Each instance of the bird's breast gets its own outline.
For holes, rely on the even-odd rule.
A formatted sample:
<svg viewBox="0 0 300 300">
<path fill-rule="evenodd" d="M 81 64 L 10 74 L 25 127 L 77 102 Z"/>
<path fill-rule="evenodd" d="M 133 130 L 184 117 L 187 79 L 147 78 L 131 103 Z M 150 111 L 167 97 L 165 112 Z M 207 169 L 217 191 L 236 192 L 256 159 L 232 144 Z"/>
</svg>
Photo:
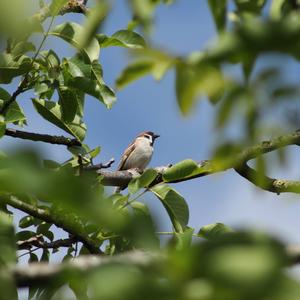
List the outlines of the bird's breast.
<svg viewBox="0 0 300 300">
<path fill-rule="evenodd" d="M 129 156 L 125 164 L 124 169 L 128 169 L 137 168 L 144 170 L 149 163 L 151 159 L 153 152 L 153 147 L 146 143 L 139 143 L 133 151 Z"/>
</svg>

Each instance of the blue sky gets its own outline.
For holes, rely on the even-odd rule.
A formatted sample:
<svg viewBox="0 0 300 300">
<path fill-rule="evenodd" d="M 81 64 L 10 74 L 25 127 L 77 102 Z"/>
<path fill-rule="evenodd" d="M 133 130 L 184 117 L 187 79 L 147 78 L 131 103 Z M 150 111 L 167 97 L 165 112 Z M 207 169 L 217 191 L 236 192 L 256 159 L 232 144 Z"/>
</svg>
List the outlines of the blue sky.
<svg viewBox="0 0 300 300">
<path fill-rule="evenodd" d="M 87 97 L 85 113 L 85 120 L 88 126 L 88 134 L 85 142 L 91 147 L 101 146 L 102 150 L 98 161 L 106 161 L 112 157 L 118 161 L 124 149 L 138 133 L 144 130 L 150 130 L 162 135 L 157 142 L 151 166 L 167 165 L 188 158 L 199 160 L 209 159 L 217 136 L 213 126 L 213 119 L 216 109 L 205 99 L 201 99 L 190 116 L 183 119 L 176 104 L 174 81 L 174 72 L 170 71 L 161 81 L 157 82 L 149 76 L 135 82 L 117 93 L 117 102 L 110 112 L 94 98 Z M 245 228 L 249 227 L 269 232 L 291 243 L 300 243 L 299 226 L 300 203 L 297 196 L 285 194 L 278 196 L 258 189 L 231 170 L 223 173 L 194 180 L 184 183 L 176 184 L 175 188 L 184 196 L 190 206 L 190 226 L 198 229 L 202 226 L 210 223 L 221 222 L 237 228 Z M 151 40 L 155 46 L 179 55 L 183 55 L 205 48 L 217 35 L 205 0 L 177 0 L 173 6 L 159 6 L 156 15 L 156 24 Z M 114 85 L 114 81 L 129 59 L 128 52 L 121 48 L 107 48 L 102 50 L 100 61 L 103 65 L 105 81 L 110 85 Z M 32 95 L 25 93 L 19 99 L 29 117 L 29 125 L 26 130 L 44 133 L 61 134 L 60 130 L 49 124 L 36 114 L 29 99 Z M 120 29 L 126 28 L 130 15 L 125 0 L 116 0 L 112 12 L 103 28 L 104 33 L 111 34 Z M 28 144 L 40 148 L 48 158 L 64 161 L 69 155 L 64 147 L 19 141 L 6 137 L 1 142 L 1 148 L 8 149 Z M 157 217 L 160 231 L 169 231 L 171 227 L 157 198 L 147 194 L 144 199 Z M 297 179 L 300 174 L 295 162 L 297 156 L 295 149 L 291 149 L 289 163 L 283 171 L 273 167 L 274 176 Z M 50 37 L 45 47 L 53 47 L 63 56 L 71 56 L 74 51 L 65 43 Z M 291 68 L 292 60 L 284 59 L 285 66 L 290 75 L 297 75 L 299 70 Z M 82 16 L 72 15 L 67 19 L 80 22 Z M 56 23 L 62 23 L 67 17 L 58 17 Z M 117 163 L 112 168 L 116 168 Z"/>
</svg>

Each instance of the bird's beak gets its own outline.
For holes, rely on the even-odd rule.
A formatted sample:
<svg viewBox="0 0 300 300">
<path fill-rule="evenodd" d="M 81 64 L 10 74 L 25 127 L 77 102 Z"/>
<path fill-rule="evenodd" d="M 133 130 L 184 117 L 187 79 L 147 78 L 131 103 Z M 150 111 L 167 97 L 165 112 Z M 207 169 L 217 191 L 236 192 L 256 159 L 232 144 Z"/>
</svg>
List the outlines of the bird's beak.
<svg viewBox="0 0 300 300">
<path fill-rule="evenodd" d="M 160 135 L 154 134 L 153 137 L 154 140 L 158 138 L 159 136 L 160 138 Z"/>
</svg>

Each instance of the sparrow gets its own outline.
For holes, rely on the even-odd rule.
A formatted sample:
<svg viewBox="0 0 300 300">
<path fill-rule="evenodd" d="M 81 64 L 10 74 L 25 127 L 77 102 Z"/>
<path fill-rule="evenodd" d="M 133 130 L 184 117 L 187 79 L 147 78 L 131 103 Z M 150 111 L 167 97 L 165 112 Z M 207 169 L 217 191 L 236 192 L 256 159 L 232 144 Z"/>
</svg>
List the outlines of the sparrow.
<svg viewBox="0 0 300 300">
<path fill-rule="evenodd" d="M 132 169 L 136 169 L 140 172 L 144 171 L 144 170 L 151 160 L 154 148 L 153 147 L 155 140 L 160 136 L 156 134 L 151 131 L 146 131 L 139 134 L 131 144 L 127 147 L 122 155 L 117 171 L 127 170 Z M 116 193 L 123 189 L 119 186 L 116 190 Z"/>
</svg>

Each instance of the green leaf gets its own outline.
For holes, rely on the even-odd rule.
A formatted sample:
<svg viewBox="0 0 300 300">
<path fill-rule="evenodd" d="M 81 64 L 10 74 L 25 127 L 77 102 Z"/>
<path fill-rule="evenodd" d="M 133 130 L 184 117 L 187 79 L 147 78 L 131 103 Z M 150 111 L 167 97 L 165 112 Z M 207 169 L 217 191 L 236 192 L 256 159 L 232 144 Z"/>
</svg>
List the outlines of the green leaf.
<svg viewBox="0 0 300 300">
<path fill-rule="evenodd" d="M 12 102 L 14 103 L 11 103 L 5 115 L 4 123 L 6 124 L 15 122 L 20 121 L 26 120 L 26 118 L 24 114 L 22 109 L 21 109 L 16 101 Z M 7 91 L 0 87 L 0 106 L 1 106 L 6 102 L 10 100 L 11 96 Z"/>
<path fill-rule="evenodd" d="M 87 15 L 87 19 L 85 24 L 84 25 L 84 29 L 81 33 L 78 38 L 79 40 L 79 44 L 80 48 L 83 48 L 89 45 L 92 40 L 93 40 L 98 28 L 100 27 L 107 14 L 109 10 L 109 6 L 107 2 L 105 1 L 97 1 L 95 6 L 89 9 L 89 13 Z"/>
<path fill-rule="evenodd" d="M 208 0 L 209 5 L 217 28 L 218 32 L 224 31 L 226 24 L 227 3 L 227 0 Z"/>
<path fill-rule="evenodd" d="M 217 238 L 226 234 L 234 232 L 230 227 L 221 223 L 216 223 L 212 224 L 206 225 L 201 228 L 198 233 L 198 236 L 209 240 Z"/>
<path fill-rule="evenodd" d="M 26 228 L 35 224 L 36 219 L 32 216 L 26 216 L 22 218 L 19 222 L 19 227 L 22 228 Z"/>
<path fill-rule="evenodd" d="M 188 228 L 183 231 L 185 232 L 180 233 L 176 232 L 175 234 L 177 241 L 176 245 L 176 249 L 181 250 L 185 249 L 189 249 L 191 245 L 192 241 L 193 233 L 194 233 L 194 229 L 192 228 Z"/>
<path fill-rule="evenodd" d="M 183 232 L 186 227 L 188 223 L 189 217 L 189 211 L 188 206 L 183 197 L 177 192 L 169 186 L 165 184 L 160 184 L 149 189 L 160 199 L 166 210 L 177 233 L 178 232 Z"/>
<path fill-rule="evenodd" d="M 64 23 L 57 26 L 48 34 L 53 35 L 61 38 L 68 42 L 83 52 L 90 62 L 93 62 L 94 60 L 98 60 L 100 52 L 100 47 L 97 40 L 94 38 L 92 38 L 90 43 L 89 44 L 86 48 L 81 49 L 80 43 L 80 39 L 81 37 L 84 33 L 84 28 L 80 25 L 76 23 L 71 22 L 65 23 Z"/>
<path fill-rule="evenodd" d="M 198 96 L 203 95 L 214 98 L 218 97 L 223 94 L 225 86 L 225 81 L 223 77 L 222 72 L 217 68 L 211 65 L 205 65 L 194 63 L 186 63 L 182 62 L 177 64 L 176 71 L 176 87 L 177 101 L 180 109 L 183 115 L 186 115 L 191 112 L 194 106 L 196 100 Z"/>
<path fill-rule="evenodd" d="M 97 81 L 96 80 L 92 80 L 88 78 L 78 77 L 69 80 L 68 84 L 69 86 L 77 89 L 95 97 L 97 99 L 104 103 L 106 107 L 110 109 L 116 100 L 116 98 L 114 92 L 107 86 L 103 84 L 104 85 L 99 85 Z"/>
<path fill-rule="evenodd" d="M 16 243 L 14 231 L 13 221 L 12 217 L 4 212 L 0 211 L 0 268 L 7 265 L 12 263 L 16 263 Z"/>
<path fill-rule="evenodd" d="M 97 35 L 97 38 L 102 48 L 106 47 L 115 46 L 125 47 L 131 49 L 141 49 L 146 47 L 146 43 L 143 37 L 137 33 L 129 30 L 120 30 L 116 32 L 110 37 L 106 36 L 107 35 L 101 34 Z"/>
<path fill-rule="evenodd" d="M 116 85 L 119 89 L 124 87 L 133 81 L 134 81 L 145 75 L 149 74 L 152 69 L 153 65 L 153 61 L 138 61 L 131 64 L 125 68 L 119 76 L 116 81 Z"/>
<path fill-rule="evenodd" d="M 36 235 L 36 233 L 32 231 L 26 230 L 24 231 L 20 231 L 16 233 L 16 240 L 21 241 L 23 241 L 28 239 Z"/>
<path fill-rule="evenodd" d="M 79 116 L 75 116 L 74 120 L 71 122 L 65 122 L 62 117 L 61 106 L 53 101 L 47 101 L 40 99 L 32 99 L 34 106 L 39 114 L 45 119 L 60 128 L 64 130 L 72 135 L 80 141 L 83 141 L 86 131 L 86 126 L 81 120 Z"/>
<path fill-rule="evenodd" d="M 195 175 L 204 171 L 203 169 L 199 168 L 198 164 L 194 161 L 190 159 L 188 159 L 180 162 L 174 165 L 169 168 L 163 173 L 163 177 L 164 181 L 168 182 L 169 181 L 174 181 Z"/>
<path fill-rule="evenodd" d="M 106 85 L 103 79 L 103 71 L 101 66 L 97 61 L 93 61 L 92 64 L 86 64 L 78 55 L 69 60 L 64 60 L 64 66 L 66 71 L 70 76 L 65 80 L 65 84 L 71 87 L 76 89 L 82 93 L 86 93 L 93 96 L 102 102 L 110 109 L 116 100 L 116 97 L 113 90 Z M 81 94 L 79 93 L 77 99 L 79 106 L 79 112 L 83 110 L 83 103 L 80 99 Z"/>
<path fill-rule="evenodd" d="M 62 111 L 62 118 L 65 122 L 69 122 L 73 121 L 76 116 L 78 105 L 76 93 L 74 90 L 67 87 L 61 86 L 58 90 L 59 98 L 59 102 L 57 102 L 61 105 Z"/>
<path fill-rule="evenodd" d="M 21 75 L 26 73 L 30 70 L 31 66 L 31 59 L 28 57 L 23 55 L 19 58 L 16 60 L 14 60 L 13 55 L 4 53 L 0 53 L 0 83 L 4 83 L 6 84 L 11 82 L 13 78 Z"/>
<path fill-rule="evenodd" d="M 153 181 L 157 176 L 157 171 L 153 169 L 147 169 L 141 176 L 134 178 L 131 180 L 128 186 L 129 193 L 133 194 L 135 193 L 142 188 L 148 187 Z"/>
<path fill-rule="evenodd" d="M 69 1 L 67 0 L 52 0 L 51 4 L 49 8 L 50 14 L 52 16 L 57 16 L 60 11 L 64 5 Z"/>
<path fill-rule="evenodd" d="M 28 52 L 34 52 L 35 50 L 35 46 L 30 42 L 24 41 L 20 41 L 12 48 L 11 53 L 12 54 L 14 58 L 16 58 Z"/>
<path fill-rule="evenodd" d="M 236 0 L 234 1 L 237 7 L 239 12 L 243 14 L 248 13 L 259 14 L 264 6 L 266 4 L 267 0 Z"/>
</svg>

